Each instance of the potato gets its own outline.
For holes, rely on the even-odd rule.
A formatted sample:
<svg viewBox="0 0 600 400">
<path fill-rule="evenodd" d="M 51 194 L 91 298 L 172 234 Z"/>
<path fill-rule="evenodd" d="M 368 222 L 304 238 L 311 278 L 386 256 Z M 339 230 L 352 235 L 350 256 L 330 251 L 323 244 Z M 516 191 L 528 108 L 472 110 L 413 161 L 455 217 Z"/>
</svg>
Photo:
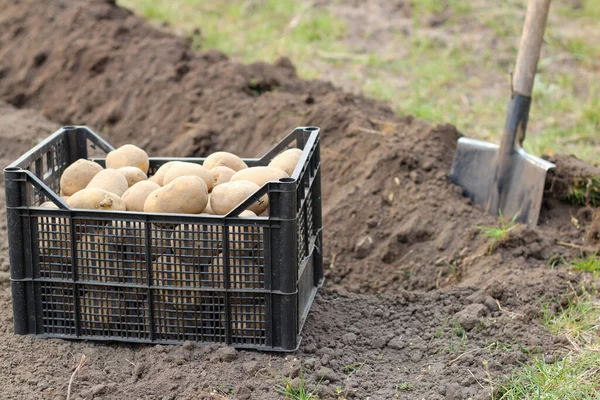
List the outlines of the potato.
<svg viewBox="0 0 600 400">
<path fill-rule="evenodd" d="M 158 184 L 158 185 L 163 186 L 163 182 L 164 178 L 165 175 L 172 166 L 178 162 L 176 161 L 170 161 L 160 166 L 156 172 L 149 179 L 149 180 Z"/>
<path fill-rule="evenodd" d="M 265 166 L 258 166 L 249 168 L 236 172 L 236 174 L 231 177 L 231 181 L 238 181 L 242 180 L 254 182 L 256 184 L 260 187 L 269 181 L 278 181 L 282 178 L 287 178 L 290 176 L 285 172 L 276 168 Z"/>
<path fill-rule="evenodd" d="M 88 183 L 93 179 L 96 174 L 103 170 L 102 166 L 94 162 L 84 159 L 79 159 L 67 167 L 62 174 L 60 178 L 60 195 L 69 196 L 87 187 Z"/>
<path fill-rule="evenodd" d="M 210 226 L 182 224 L 174 229 L 171 244 L 175 256 L 185 263 L 198 266 L 209 264 L 213 258 L 218 255 L 221 243 L 222 231 L 222 227 L 216 226 Z"/>
<path fill-rule="evenodd" d="M 122 167 L 116 170 L 120 173 L 124 175 L 127 181 L 129 187 L 133 186 L 136 183 L 142 181 L 147 180 L 147 175 L 140 169 L 136 167 L 131 167 Z"/>
<path fill-rule="evenodd" d="M 206 214 L 215 215 L 215 213 L 212 209 L 210 203 L 210 199 L 212 195 L 212 193 L 209 193 L 209 196 L 207 204 L 205 208 L 202 212 L 202 214 Z"/>
<path fill-rule="evenodd" d="M 252 255 L 247 251 L 252 249 L 259 243 L 258 232 L 259 232 L 258 228 L 250 226 L 230 226 L 229 231 L 228 241 L 231 252 L 230 255 L 247 257 Z M 239 214 L 239 218 L 250 218 L 258 216 L 255 213 L 249 210 L 245 210 Z"/>
<path fill-rule="evenodd" d="M 71 270 L 70 266 L 71 262 L 71 248 L 70 225 L 67 219 L 58 217 L 40 216 L 38 222 L 40 229 L 38 234 L 39 238 L 38 243 L 39 247 L 40 265 L 41 275 L 51 278 L 65 278 L 70 276 Z M 50 201 L 48 201 L 39 206 L 44 208 L 55 209 L 60 208 Z"/>
<path fill-rule="evenodd" d="M 260 256 L 256 255 L 250 255 L 244 254 L 249 250 L 234 250 L 230 253 L 229 268 L 229 288 L 242 290 L 255 289 L 264 289 L 264 262 Z M 255 303 L 252 298 L 242 298 L 234 295 L 230 297 L 232 336 L 244 336 L 253 335 L 252 331 L 265 329 L 264 308 L 260 307 L 259 302 Z M 236 229 L 251 230 L 257 229 L 250 227 L 236 227 Z M 257 240 L 254 238 L 246 238 L 243 240 Z M 238 256 L 243 255 L 242 259 Z"/>
<path fill-rule="evenodd" d="M 186 277 L 186 272 L 192 272 L 193 268 L 189 266 L 187 271 L 178 258 L 172 255 L 164 254 L 155 261 L 153 267 L 155 274 L 155 280 L 154 284 L 158 286 L 190 286 L 194 284 L 188 275 Z"/>
<path fill-rule="evenodd" d="M 156 190 L 160 189 L 160 186 L 156 183 L 147 180 L 145 181 L 141 181 L 136 183 L 127 190 L 122 196 L 122 200 L 125 204 L 127 211 L 133 211 L 142 212 L 144 208 L 144 204 L 147 198 L 150 194 Z"/>
<path fill-rule="evenodd" d="M 261 333 L 256 331 L 265 331 L 265 307 L 260 305 L 259 301 L 255 302 L 258 304 L 252 304 L 252 300 L 248 300 L 232 296 L 230 300 L 231 316 L 231 334 L 235 341 L 247 337 L 252 337 L 256 335 L 261 335 Z"/>
<path fill-rule="evenodd" d="M 94 188 L 103 189 L 113 193 L 120 197 L 129 188 L 127 180 L 124 175 L 120 173 L 114 169 L 105 169 L 97 174 L 89 183 L 86 188 Z"/>
<path fill-rule="evenodd" d="M 196 176 L 202 179 L 205 183 L 209 192 L 212 191 L 214 184 L 213 175 L 211 171 L 202 166 L 198 164 L 186 162 L 177 162 L 173 165 L 172 165 L 166 173 L 163 180 L 163 186 L 165 186 L 172 182 L 176 178 L 184 176 Z"/>
<path fill-rule="evenodd" d="M 298 163 L 300 157 L 302 153 L 302 150 L 297 148 L 293 148 L 285 151 L 279 154 L 271 160 L 268 166 L 279 169 L 285 172 L 290 176 L 291 176 Z"/>
<path fill-rule="evenodd" d="M 135 259 L 144 262 L 146 258 L 145 240 L 146 234 L 146 223 L 142 221 L 115 221 L 114 224 L 116 228 L 117 235 L 121 238 L 120 241 L 124 250 L 128 254 L 135 255 Z M 152 224 L 150 231 L 151 260 L 155 260 L 162 255 L 171 251 L 171 237 L 175 226 L 171 225 L 157 226 L 157 224 Z"/>
<path fill-rule="evenodd" d="M 182 318 L 182 312 L 193 312 L 201 306 L 201 296 L 189 295 L 184 296 L 181 290 L 165 289 L 160 288 L 163 286 L 175 286 L 183 288 L 197 285 L 197 280 L 198 269 L 192 266 L 183 263 L 176 257 L 172 255 L 163 255 L 157 259 L 153 265 L 154 277 L 154 284 L 157 288 L 155 297 L 161 304 L 162 314 L 173 320 Z M 185 329 L 181 325 L 166 327 L 162 323 L 162 326 L 157 327 L 161 333 L 172 333 L 174 329 L 181 332 Z"/>
<path fill-rule="evenodd" d="M 82 235 L 76 242 L 76 251 L 79 279 L 98 282 L 113 282 L 118 281 L 118 273 L 117 248 L 112 237 L 105 237 L 105 231 L 101 230 L 93 234 Z M 109 329 L 109 324 L 115 321 L 116 316 L 111 314 L 118 312 L 119 308 L 119 295 L 113 291 L 100 295 L 94 286 L 80 294 L 80 303 L 82 314 L 81 322 L 83 327 L 89 329 Z"/>
<path fill-rule="evenodd" d="M 182 176 L 175 179 L 168 184 L 150 194 L 145 202 L 143 212 L 172 213 L 199 214 L 204 210 L 208 201 L 208 191 L 207 186 L 203 180 L 196 176 Z"/>
<path fill-rule="evenodd" d="M 99 229 L 92 233 L 82 235 L 76 242 L 76 251 L 79 279 L 86 280 L 105 282 L 110 282 L 119 281 L 119 274 L 122 272 L 118 262 L 117 254 L 117 243 L 118 239 L 113 228 L 108 231 L 104 229 Z"/>
<path fill-rule="evenodd" d="M 45 208 L 59 209 L 59 207 L 51 201 L 46 201 L 40 205 L 40 207 Z"/>
<path fill-rule="evenodd" d="M 222 255 L 218 257 L 214 258 L 210 264 L 202 268 L 202 273 L 201 278 L 202 282 L 202 286 L 205 286 L 217 288 L 224 288 L 224 271 Z"/>
<path fill-rule="evenodd" d="M 237 172 L 237 171 L 248 168 L 245 162 L 239 157 L 231 153 L 227 152 L 219 151 L 221 152 L 216 152 L 208 156 L 205 160 L 203 164 L 204 167 L 210 170 L 216 167 L 223 166 L 227 167 Z"/>
<path fill-rule="evenodd" d="M 143 171 L 146 175 L 148 173 L 149 165 L 149 161 L 147 153 L 143 149 L 131 144 L 126 144 L 108 153 L 106 157 L 106 168 L 117 169 L 129 166 L 136 167 Z"/>
<path fill-rule="evenodd" d="M 264 267 L 259 258 L 251 259 L 249 257 L 239 258 L 235 258 L 230 254 L 229 269 L 229 280 L 230 288 L 237 289 L 260 289 L 264 288 Z"/>
<path fill-rule="evenodd" d="M 125 205 L 121 199 L 115 194 L 106 190 L 97 188 L 86 188 L 76 193 L 69 198 L 67 202 L 70 208 L 77 209 L 113 210 L 114 211 L 125 211 L 126 209 Z"/>
<path fill-rule="evenodd" d="M 251 298 L 241 298 L 232 292 L 230 299 L 232 335 L 237 337 L 253 335 L 249 330 L 265 329 L 264 320 L 264 308 L 255 307 Z M 229 268 L 230 288 L 242 289 L 259 288 L 264 288 L 264 267 L 255 265 L 250 261 L 246 259 L 230 259 Z M 211 265 L 204 269 L 202 273 L 202 279 L 208 281 L 205 285 L 212 285 L 212 287 L 224 288 L 224 267 L 222 255 L 212 260 Z M 225 316 L 221 314 L 219 324 L 224 328 L 226 324 Z"/>
<path fill-rule="evenodd" d="M 259 188 L 258 184 L 248 181 L 241 180 L 229 182 L 216 186 L 212 191 L 210 205 L 213 211 L 217 215 L 225 215 L 250 196 L 256 192 Z M 268 197 L 266 194 L 248 208 L 250 210 L 256 214 L 262 213 L 268 204 Z"/>
<path fill-rule="evenodd" d="M 237 172 L 228 167 L 223 166 L 217 166 L 209 171 L 213 174 L 213 187 L 223 183 L 229 182 L 231 179 L 231 177 Z"/>
<path fill-rule="evenodd" d="M 66 234 L 46 234 L 40 235 L 39 244 L 39 252 L 40 272 L 44 277 L 49 278 L 67 279 L 71 277 L 71 252 L 70 237 Z M 67 233 L 71 229 L 67 227 L 63 230 Z"/>
</svg>

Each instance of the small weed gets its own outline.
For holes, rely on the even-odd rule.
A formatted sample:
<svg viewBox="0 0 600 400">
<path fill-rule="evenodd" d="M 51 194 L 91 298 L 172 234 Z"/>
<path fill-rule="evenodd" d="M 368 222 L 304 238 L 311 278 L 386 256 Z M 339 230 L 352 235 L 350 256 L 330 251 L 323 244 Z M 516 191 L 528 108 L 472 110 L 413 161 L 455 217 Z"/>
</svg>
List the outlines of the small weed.
<svg viewBox="0 0 600 400">
<path fill-rule="evenodd" d="M 461 271 L 459 266 L 457 264 L 456 266 L 456 261 L 452 263 L 448 262 L 449 261 L 444 260 L 444 262 L 448 268 L 455 282 L 460 282 L 462 277 Z"/>
<path fill-rule="evenodd" d="M 501 211 L 499 211 L 500 225 L 501 226 L 497 227 L 475 226 L 476 229 L 483 231 L 483 234 L 485 237 L 492 238 L 492 242 L 489 248 L 489 254 L 491 254 L 496 247 L 498 245 L 505 242 L 508 238 L 511 231 L 512 231 L 519 226 L 516 222 L 517 216 L 518 218 L 518 213 L 514 215 L 512 219 L 507 223 L 504 218 Z"/>
<path fill-rule="evenodd" d="M 344 365 L 344 373 L 348 375 L 345 379 L 346 384 L 344 390 L 339 386 L 335 388 L 335 392 L 338 396 L 338 400 L 346 400 L 348 395 L 349 387 L 349 383 L 353 375 L 357 373 L 366 364 L 366 360 L 362 362 L 355 362 L 351 364 Z M 382 358 L 381 354 L 377 357 L 380 361 Z"/>
<path fill-rule="evenodd" d="M 364 362 L 354 362 L 353 364 L 349 364 L 344 366 L 344 372 L 349 375 L 351 375 L 359 371 L 365 363 L 367 361 L 362 361 Z"/>
<path fill-rule="evenodd" d="M 546 264 L 550 269 L 554 269 L 557 265 L 562 264 L 560 263 L 567 264 L 563 256 L 562 258 L 562 255 L 558 253 L 555 253 L 550 256 L 546 262 Z"/>
<path fill-rule="evenodd" d="M 229 397 L 233 396 L 234 392 L 234 388 L 225 386 L 224 384 L 221 384 L 214 389 L 213 392 L 215 394 L 229 398 Z"/>
<path fill-rule="evenodd" d="M 489 368 L 489 363 L 487 360 L 483 360 L 483 362 L 482 363 L 488 379 L 488 382 L 490 386 L 490 395 L 493 399 L 494 393 L 494 389 L 493 382 Z"/>
<path fill-rule="evenodd" d="M 299 377 L 299 381 L 297 387 L 294 387 L 290 378 L 284 377 L 284 385 L 278 384 L 276 387 L 277 392 L 283 395 L 285 400 L 315 400 L 319 398 L 316 395 L 308 389 L 307 385 L 302 372 L 301 372 Z M 315 389 L 319 388 L 320 382 Z"/>
<path fill-rule="evenodd" d="M 396 389 L 399 391 L 410 391 L 412 388 L 410 384 L 406 383 L 401 383 L 396 386 Z"/>
<path fill-rule="evenodd" d="M 581 258 L 572 262 L 571 267 L 573 270 L 581 272 L 588 272 L 596 274 L 600 272 L 600 258 L 596 252 L 585 257 Z"/>
<path fill-rule="evenodd" d="M 338 255 L 334 253 L 334 254 L 331 255 L 331 261 L 329 267 L 329 269 L 334 269 L 335 267 L 335 260 L 337 256 Z"/>
<path fill-rule="evenodd" d="M 489 344 L 487 347 L 489 349 L 493 352 L 496 351 L 508 351 L 512 349 L 513 345 L 499 341 L 497 341 Z"/>
<path fill-rule="evenodd" d="M 477 332 L 480 332 L 484 330 L 485 328 L 485 324 L 483 319 L 479 319 L 479 320 L 475 328 L 476 333 Z"/>
<path fill-rule="evenodd" d="M 446 318 L 444 321 L 443 325 L 436 331 L 430 340 L 433 341 L 434 339 L 438 339 L 442 337 L 444 331 L 447 325 L 449 318 Z"/>
<path fill-rule="evenodd" d="M 458 320 L 454 320 L 456 321 L 453 321 L 452 333 L 456 336 L 460 337 L 464 337 L 466 334 L 464 329 Z"/>
<path fill-rule="evenodd" d="M 410 269 L 400 269 L 394 272 L 397 274 L 402 276 L 407 279 L 410 279 L 414 274 L 414 272 L 412 268 Z"/>
<path fill-rule="evenodd" d="M 448 353 L 457 353 L 466 347 L 467 336 L 466 332 L 462 326 L 456 319 L 453 323 L 450 340 L 448 346 L 444 351 Z M 455 338 L 459 338 L 458 343 L 455 343 Z"/>
<path fill-rule="evenodd" d="M 567 196 L 567 201 L 568 201 L 575 205 L 584 206 L 588 205 L 594 207 L 600 206 L 600 177 L 596 176 L 591 176 L 586 178 L 580 178 L 574 181 Z"/>
<path fill-rule="evenodd" d="M 525 347 L 520 344 L 518 344 L 518 346 L 520 350 L 523 354 L 527 354 L 528 355 L 532 354 L 532 351 Z"/>
</svg>

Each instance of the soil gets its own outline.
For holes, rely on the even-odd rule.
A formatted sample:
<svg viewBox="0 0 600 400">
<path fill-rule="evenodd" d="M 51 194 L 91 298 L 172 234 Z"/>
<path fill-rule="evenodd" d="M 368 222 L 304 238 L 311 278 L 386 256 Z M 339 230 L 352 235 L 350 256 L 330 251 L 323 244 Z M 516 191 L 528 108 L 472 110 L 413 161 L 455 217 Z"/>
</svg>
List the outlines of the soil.
<svg viewBox="0 0 600 400">
<path fill-rule="evenodd" d="M 297 126 L 316 125 L 322 127 L 323 208 L 327 284 L 316 299 L 303 332 L 301 348 L 290 356 L 190 344 L 182 346 L 141 346 L 31 339 L 13 335 L 5 221 L 2 217 L 2 273 L 0 281 L 1 356 L 0 390 L 11 398 L 65 399 L 68 381 L 82 354 L 88 359 L 73 381 L 73 399 L 108 398 L 192 399 L 209 398 L 281 398 L 275 387 L 290 375 L 298 385 L 301 369 L 306 380 L 324 398 L 487 399 L 492 385 L 537 353 L 553 361 L 566 345 L 565 339 L 551 336 L 540 321 L 541 306 L 548 303 L 548 312 L 555 312 L 571 290 L 590 283 L 587 276 L 571 273 L 553 261 L 578 257 L 592 213 L 565 203 L 550 182 L 588 173 L 588 166 L 578 167 L 575 159 L 566 156 L 550 177 L 538 228 L 519 227 L 502 243 L 491 243 L 476 226 L 493 226 L 498 221 L 467 200 L 447 178 L 459 133 L 452 125 L 435 126 L 408 116 L 399 118 L 387 105 L 339 90 L 327 82 L 299 80 L 290 61 L 283 57 L 274 64 L 237 65 L 219 52 L 191 52 L 188 43 L 157 30 L 111 1 L 57 1 L 49 2 L 0 0 L 0 98 L 9 103 L 0 105 L 0 157 L 5 166 L 60 125 L 87 124 L 115 146 L 134 142 L 154 156 L 193 156 L 225 149 L 247 158 L 260 155 Z"/>
</svg>

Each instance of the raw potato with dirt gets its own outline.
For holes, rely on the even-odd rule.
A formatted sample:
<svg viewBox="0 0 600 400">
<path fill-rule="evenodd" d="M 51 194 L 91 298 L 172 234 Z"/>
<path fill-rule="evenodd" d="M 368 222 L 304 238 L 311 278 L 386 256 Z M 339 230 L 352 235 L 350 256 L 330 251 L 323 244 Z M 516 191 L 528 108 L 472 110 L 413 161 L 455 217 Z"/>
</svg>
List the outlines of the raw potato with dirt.
<svg viewBox="0 0 600 400">
<path fill-rule="evenodd" d="M 108 153 L 106 157 L 106 163 L 113 167 L 125 165 L 116 169 L 108 167 L 104 169 L 98 164 L 84 159 L 80 159 L 68 166 L 60 177 L 61 188 L 60 192 L 68 195 L 65 200 L 72 198 L 69 205 L 73 208 L 104 210 L 123 210 L 123 203 L 127 211 L 197 214 L 203 213 L 208 214 L 225 215 L 246 199 L 259 190 L 260 186 L 289 176 L 285 171 L 293 171 L 298 163 L 301 149 L 292 149 L 284 151 L 273 158 L 276 167 L 260 167 L 246 168 L 240 174 L 232 169 L 218 164 L 227 164 L 240 168 L 244 162 L 234 154 L 223 152 L 215 152 L 208 156 L 204 162 L 210 169 L 202 165 L 190 162 L 173 161 L 163 164 L 149 179 L 141 167 L 147 171 L 149 167 L 149 160 L 145 151 L 132 144 L 127 144 Z M 250 208 L 260 214 L 267 210 L 268 198 L 266 194 Z M 209 204 L 209 196 L 212 195 L 213 188 L 223 184 L 228 184 L 219 188 L 213 200 L 216 206 L 214 211 Z M 54 203 L 46 202 L 41 207 L 46 207 Z M 105 192 L 111 193 L 108 197 Z"/>
<path fill-rule="evenodd" d="M 320 125 L 322 132 L 323 232 L 327 279 L 308 316 L 299 350 L 289 356 L 186 343 L 182 346 L 107 344 L 29 338 L 13 335 L 4 204 L 2 199 L 2 259 L 0 277 L 1 358 L 0 391 L 9 398 L 38 399 L 65 399 L 70 379 L 83 354 L 87 360 L 73 377 L 72 398 L 217 399 L 282 399 L 281 388 L 303 386 L 322 398 L 487 399 L 515 368 L 539 356 L 549 364 L 563 356 L 573 340 L 547 330 L 547 323 L 591 287 L 591 276 L 572 271 L 560 262 L 578 259 L 592 215 L 586 206 L 570 205 L 549 181 L 538 228 L 518 226 L 491 232 L 476 227 L 497 227 L 498 221 L 470 203 L 447 178 L 459 132 L 450 125 L 433 126 L 412 117 L 399 117 L 385 104 L 339 91 L 326 82 L 298 80 L 293 66 L 285 57 L 272 64 L 237 65 L 216 51 L 192 52 L 184 41 L 158 31 L 134 15 L 108 1 L 58 1 L 48 2 L 0 0 L 0 98 L 11 104 L 0 104 L 0 159 L 7 165 L 60 125 L 85 123 L 115 145 L 136 143 L 148 154 L 160 156 L 201 156 L 225 149 L 241 157 L 257 157 L 297 126 Z M 565 171 L 559 163 L 555 177 L 563 180 Z"/>
</svg>

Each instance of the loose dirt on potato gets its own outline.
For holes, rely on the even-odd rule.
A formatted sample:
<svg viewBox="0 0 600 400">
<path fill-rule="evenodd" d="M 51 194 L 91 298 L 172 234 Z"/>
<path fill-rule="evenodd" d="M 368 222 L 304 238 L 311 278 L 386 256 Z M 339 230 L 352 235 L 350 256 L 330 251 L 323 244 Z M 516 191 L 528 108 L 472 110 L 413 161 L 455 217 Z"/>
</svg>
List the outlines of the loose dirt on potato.
<svg viewBox="0 0 600 400">
<path fill-rule="evenodd" d="M 112 398 L 188 399 L 221 398 L 258 399 L 283 398 L 276 389 L 286 375 L 297 385 L 302 377 L 323 398 L 485 399 L 501 378 L 538 353 L 551 362 L 568 343 L 550 335 L 540 322 L 541 307 L 549 303 L 548 312 L 556 312 L 566 293 L 587 284 L 585 277 L 565 270 L 554 261 L 578 256 L 593 213 L 565 204 L 551 182 L 586 173 L 583 169 L 557 169 L 550 177 L 538 228 L 517 227 L 507 240 L 493 245 L 476 226 L 494 226 L 499 222 L 463 197 L 460 189 L 449 183 L 448 175 L 459 132 L 450 125 L 433 126 L 408 116 L 399 117 L 385 104 L 342 92 L 326 82 L 299 80 L 290 61 L 281 58 L 274 64 L 237 65 L 218 52 L 192 52 L 186 42 L 155 30 L 139 18 L 107 1 L 57 1 L 49 2 L 0 0 L 0 98 L 9 103 L 0 105 L 0 156 L 5 166 L 61 125 L 86 124 L 116 146 L 130 142 L 144 148 L 153 156 L 194 156 L 225 149 L 244 157 L 257 157 L 297 126 L 316 125 L 322 128 L 322 169 L 326 284 L 318 295 L 302 334 L 304 339 L 297 353 L 285 355 L 244 351 L 187 343 L 183 346 L 122 345 L 35 339 L 13 335 L 4 210 L 2 201 L 2 277 L 0 285 L 1 353 L 0 390 L 11 398 L 65 399 L 69 378 L 84 353 L 88 360 L 74 379 L 72 399 Z"/>
</svg>

